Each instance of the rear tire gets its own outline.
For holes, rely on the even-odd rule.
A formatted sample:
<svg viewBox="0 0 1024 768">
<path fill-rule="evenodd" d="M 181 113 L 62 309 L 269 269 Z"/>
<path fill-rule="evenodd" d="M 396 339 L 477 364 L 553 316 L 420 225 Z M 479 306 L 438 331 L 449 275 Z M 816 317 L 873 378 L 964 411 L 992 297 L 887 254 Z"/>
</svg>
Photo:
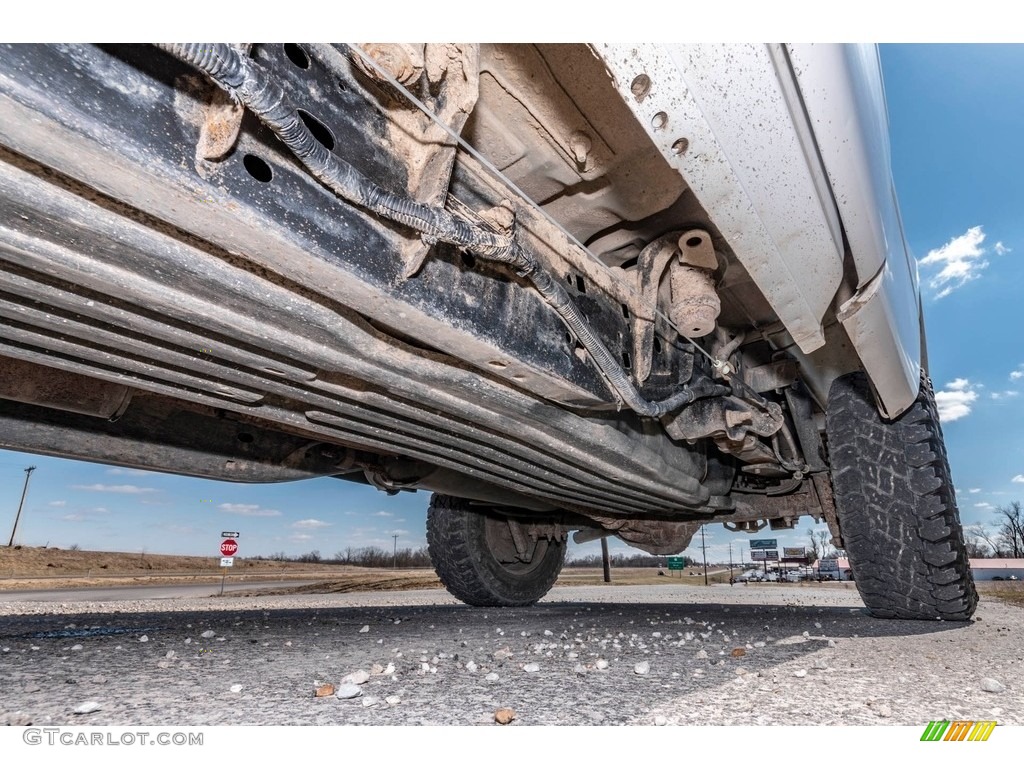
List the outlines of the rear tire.
<svg viewBox="0 0 1024 768">
<path fill-rule="evenodd" d="M 873 616 L 884 618 L 967 621 L 976 609 L 978 598 L 970 568 L 931 383 L 925 376 L 916 402 L 894 422 L 880 418 L 865 374 L 855 373 L 837 379 L 830 390 L 827 412 L 827 429 L 832 476 L 840 529 L 861 596 Z"/>
<path fill-rule="evenodd" d="M 427 533 L 428 551 L 436 572 L 446 589 L 458 599 L 470 605 L 479 607 L 526 606 L 534 604 L 549 591 L 557 578 L 564 562 L 566 547 L 564 542 L 539 539 L 529 563 L 517 561 L 508 524 L 505 519 L 486 514 L 484 508 L 472 508 L 466 501 L 434 493 L 427 513 Z"/>
</svg>

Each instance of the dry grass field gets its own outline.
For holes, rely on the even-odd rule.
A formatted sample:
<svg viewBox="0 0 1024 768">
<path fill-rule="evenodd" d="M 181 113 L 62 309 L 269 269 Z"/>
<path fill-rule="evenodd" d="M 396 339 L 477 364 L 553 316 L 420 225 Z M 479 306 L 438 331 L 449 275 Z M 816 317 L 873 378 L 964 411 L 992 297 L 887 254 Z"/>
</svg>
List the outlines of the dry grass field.
<svg viewBox="0 0 1024 768">
<path fill-rule="evenodd" d="M 26 547 L 12 548 L 0 547 L 0 594 L 6 590 L 183 583 L 217 583 L 221 577 L 218 559 L 213 557 L 175 556 L 140 553 L 102 552 Z M 290 587 L 286 585 L 271 591 L 290 593 L 328 593 L 383 590 L 442 588 L 432 569 L 425 568 L 396 570 L 327 564 L 236 558 L 235 566 L 228 572 L 232 580 L 251 579 L 255 581 L 290 580 L 316 581 L 309 585 Z M 658 568 L 611 568 L 611 585 L 631 586 L 652 584 L 698 586 L 704 583 L 703 570 L 697 567 L 680 571 L 664 570 L 661 576 Z M 978 582 L 978 589 L 984 600 L 993 599 L 1024 607 L 1024 582 Z M 563 586 L 603 585 L 601 568 L 567 566 L 556 583 Z M 727 583 L 729 570 L 709 567 L 708 580 L 711 584 Z M 830 586 L 854 589 L 854 584 L 844 582 Z M 757 588 L 771 590 L 774 584 L 759 584 Z M 818 586 L 815 581 L 804 584 Z"/>
</svg>

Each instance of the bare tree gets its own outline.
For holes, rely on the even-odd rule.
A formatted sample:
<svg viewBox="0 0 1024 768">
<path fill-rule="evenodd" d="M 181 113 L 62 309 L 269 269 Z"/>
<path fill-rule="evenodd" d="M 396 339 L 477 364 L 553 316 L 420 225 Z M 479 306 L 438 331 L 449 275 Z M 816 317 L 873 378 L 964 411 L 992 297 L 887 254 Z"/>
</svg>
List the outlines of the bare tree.
<svg viewBox="0 0 1024 768">
<path fill-rule="evenodd" d="M 1014 501 L 1005 506 L 997 508 L 997 524 L 999 525 L 998 540 L 1006 557 L 1019 558 L 1024 557 L 1024 509 L 1019 501 Z"/>
<path fill-rule="evenodd" d="M 966 528 L 964 532 L 968 558 L 979 558 L 1000 557 L 1000 552 L 998 543 L 982 524 L 978 523 Z"/>
<path fill-rule="evenodd" d="M 965 542 L 967 557 L 973 559 L 989 557 L 991 550 L 988 538 L 980 524 L 964 529 Z"/>
<path fill-rule="evenodd" d="M 813 528 L 808 528 L 807 531 L 809 539 L 810 549 L 813 556 L 813 560 L 816 561 L 822 556 L 822 552 L 819 546 L 819 542 L 815 535 Z"/>
<path fill-rule="evenodd" d="M 816 558 L 827 558 L 837 556 L 837 553 L 831 542 L 831 533 L 827 530 L 814 531 L 813 529 L 808 529 L 811 539 L 812 547 Z"/>
</svg>

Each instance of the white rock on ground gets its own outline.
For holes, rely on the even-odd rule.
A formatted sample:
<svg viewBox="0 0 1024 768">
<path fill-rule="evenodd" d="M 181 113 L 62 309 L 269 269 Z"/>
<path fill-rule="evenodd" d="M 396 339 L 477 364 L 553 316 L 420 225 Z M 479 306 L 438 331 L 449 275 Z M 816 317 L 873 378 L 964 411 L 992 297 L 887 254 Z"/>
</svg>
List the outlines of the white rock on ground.
<svg viewBox="0 0 1024 768">
<path fill-rule="evenodd" d="M 471 660 L 465 664 L 465 669 L 470 672 L 475 672 L 477 669 L 477 665 Z"/>
<path fill-rule="evenodd" d="M 638 663 L 634 665 L 634 673 L 638 675 L 647 675 L 650 671 L 650 663 L 647 661 L 643 661 Z"/>
<path fill-rule="evenodd" d="M 95 701 L 86 701 L 79 705 L 73 710 L 74 714 L 89 714 L 97 711 L 101 709 L 101 705 Z"/>
<path fill-rule="evenodd" d="M 654 720 L 655 726 L 666 726 L 668 722 L 667 718 L 662 715 L 657 715 Z"/>
<path fill-rule="evenodd" d="M 981 687 L 983 691 L 994 693 L 999 693 L 1005 691 L 1005 686 L 998 681 L 992 678 L 983 678 L 981 681 Z"/>
<path fill-rule="evenodd" d="M 359 633 L 368 633 L 369 631 L 369 627 L 368 625 L 364 625 L 359 631 Z"/>
<path fill-rule="evenodd" d="M 205 639 L 209 639 L 216 636 L 216 632 L 212 630 L 208 630 L 201 633 L 201 637 Z"/>
<path fill-rule="evenodd" d="M 83 650 L 83 645 L 79 644 L 75 644 L 77 645 L 72 646 L 70 650 L 75 651 L 79 651 Z"/>
<path fill-rule="evenodd" d="M 137 640 L 141 643 L 144 643 L 149 641 L 149 639 L 147 635 L 143 635 Z"/>
<path fill-rule="evenodd" d="M 341 681 L 342 684 L 346 684 L 361 685 L 369 681 L 370 677 L 369 673 L 362 668 L 344 676 Z"/>
<path fill-rule="evenodd" d="M 535 662 L 531 662 L 523 665 L 523 670 L 528 673 L 535 673 L 540 671 L 540 665 Z"/>
<path fill-rule="evenodd" d="M 376 697 L 370 696 L 366 696 L 361 699 L 362 707 L 367 708 L 372 707 L 378 705 L 381 701 Z"/>
<path fill-rule="evenodd" d="M 337 688 L 335 694 L 338 699 L 351 699 L 360 696 L 362 692 L 360 687 L 357 685 L 349 683 L 342 683 Z"/>
<path fill-rule="evenodd" d="M 500 678 L 498 674 L 493 672 L 487 674 L 485 678 L 487 681 L 494 682 L 499 680 Z"/>
<path fill-rule="evenodd" d="M 807 673 L 806 669 L 801 669 L 794 672 L 794 676 L 800 678 L 806 677 Z"/>
<path fill-rule="evenodd" d="M 389 676 L 394 674 L 396 669 L 393 663 L 390 663 L 384 668 L 383 673 L 384 675 Z"/>
<path fill-rule="evenodd" d="M 229 690 L 233 693 L 238 693 L 242 691 L 243 687 L 241 684 L 235 684 L 231 686 Z"/>
<path fill-rule="evenodd" d="M 401 703 L 401 697 L 396 695 L 390 695 L 385 698 L 386 703 L 391 706 L 397 705 Z"/>
<path fill-rule="evenodd" d="M 609 665 L 608 661 L 604 659 L 598 659 L 595 664 L 596 668 L 602 670 L 607 669 Z"/>
<path fill-rule="evenodd" d="M 708 658 L 708 654 L 706 650 L 701 649 L 697 652 L 696 657 L 698 659 L 706 659 Z"/>
</svg>

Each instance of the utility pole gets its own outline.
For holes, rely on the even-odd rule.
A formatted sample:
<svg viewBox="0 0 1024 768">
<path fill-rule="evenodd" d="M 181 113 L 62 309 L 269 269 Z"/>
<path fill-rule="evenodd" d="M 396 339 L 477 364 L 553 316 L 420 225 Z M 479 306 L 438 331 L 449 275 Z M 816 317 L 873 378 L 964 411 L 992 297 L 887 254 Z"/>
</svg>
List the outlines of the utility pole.
<svg viewBox="0 0 1024 768">
<path fill-rule="evenodd" d="M 703 558 L 704 580 L 705 586 L 709 585 L 708 584 L 707 568 L 706 549 L 705 542 L 704 525 L 701 526 L 702 548 Z"/>
<path fill-rule="evenodd" d="M 393 558 L 393 570 L 397 568 L 397 544 L 398 534 L 394 534 L 393 537 L 394 541 Z"/>
<path fill-rule="evenodd" d="M 32 473 L 37 468 L 34 466 L 30 466 L 24 470 L 26 475 L 22 493 L 8 546 L 9 547 L 13 546 L 14 541 L 17 528 L 24 503 L 26 497 L 30 479 Z"/>
<path fill-rule="evenodd" d="M 729 564 L 730 580 L 730 584 L 734 583 L 733 582 L 733 566 L 732 547 L 732 543 L 730 540 L 729 547 Z"/>
<path fill-rule="evenodd" d="M 605 583 L 611 583 L 609 550 L 606 537 L 601 538 L 603 573 L 603 578 Z"/>
</svg>

